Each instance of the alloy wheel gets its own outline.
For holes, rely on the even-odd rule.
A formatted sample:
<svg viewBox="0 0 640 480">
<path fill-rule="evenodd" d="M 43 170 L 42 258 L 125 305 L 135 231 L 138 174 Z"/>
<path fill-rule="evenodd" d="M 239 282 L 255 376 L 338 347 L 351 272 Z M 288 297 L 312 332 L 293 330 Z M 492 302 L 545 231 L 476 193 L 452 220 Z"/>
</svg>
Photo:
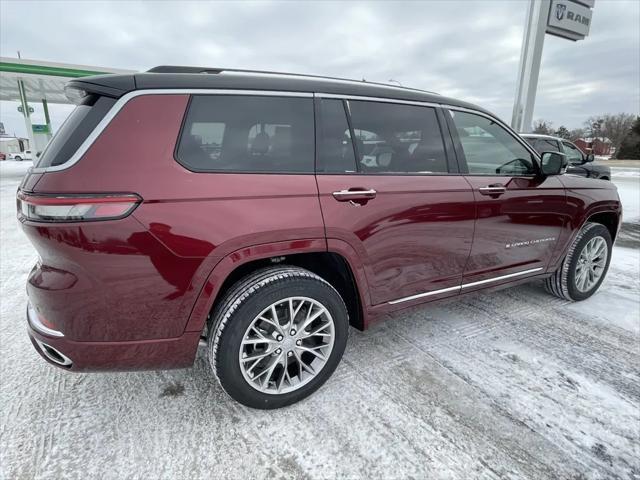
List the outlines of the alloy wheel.
<svg viewBox="0 0 640 480">
<path fill-rule="evenodd" d="M 301 388 L 315 378 L 325 365 L 330 357 L 335 338 L 335 331 L 333 318 L 326 307 L 316 300 L 306 297 L 288 297 L 271 304 L 253 319 L 242 338 L 239 355 L 240 368 L 245 379 L 252 387 L 261 392 L 271 394 L 287 393 Z"/>
<path fill-rule="evenodd" d="M 576 265 L 575 278 L 575 284 L 577 289 L 581 292 L 588 292 L 599 282 L 605 270 L 607 263 L 608 252 L 606 240 L 600 236 L 595 236 L 587 242 L 581 252 Z"/>
</svg>

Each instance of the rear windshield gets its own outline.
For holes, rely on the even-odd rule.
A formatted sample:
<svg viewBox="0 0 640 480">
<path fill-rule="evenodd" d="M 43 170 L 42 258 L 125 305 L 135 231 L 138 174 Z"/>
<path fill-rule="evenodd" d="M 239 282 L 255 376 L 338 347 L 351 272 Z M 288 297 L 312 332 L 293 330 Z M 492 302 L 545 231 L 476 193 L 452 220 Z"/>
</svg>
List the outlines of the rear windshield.
<svg viewBox="0 0 640 480">
<path fill-rule="evenodd" d="M 43 168 L 61 165 L 68 161 L 78 149 L 114 104 L 116 100 L 108 97 L 95 97 L 90 97 L 82 104 L 77 106 L 63 124 L 44 150 L 37 162 L 36 167 Z"/>
</svg>

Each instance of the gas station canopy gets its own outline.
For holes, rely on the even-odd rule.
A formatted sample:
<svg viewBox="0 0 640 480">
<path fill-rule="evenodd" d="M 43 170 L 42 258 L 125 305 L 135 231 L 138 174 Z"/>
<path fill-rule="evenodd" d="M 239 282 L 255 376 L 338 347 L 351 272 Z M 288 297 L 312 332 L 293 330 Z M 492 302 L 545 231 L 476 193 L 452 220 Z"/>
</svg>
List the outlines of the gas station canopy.
<svg viewBox="0 0 640 480">
<path fill-rule="evenodd" d="M 64 87 L 70 79 L 100 74 L 119 73 L 131 73 L 131 71 L 118 69 L 80 65 L 65 64 L 4 57 L 0 57 L 0 100 L 9 101 L 17 101 L 22 104 L 17 108 L 23 115 L 30 148 L 39 151 L 43 149 L 47 142 L 51 139 L 52 133 L 48 104 L 72 104 L 65 96 Z M 31 121 L 31 114 L 34 110 L 30 102 L 42 102 L 46 125 L 33 125 Z"/>
<path fill-rule="evenodd" d="M 70 104 L 64 93 L 64 86 L 70 79 L 94 75 L 112 73 L 132 73 L 132 71 L 112 68 L 67 64 L 0 57 L 0 100 L 13 101 L 20 101 L 19 80 L 23 83 L 26 96 L 28 101 L 41 102 L 43 99 L 52 104 Z"/>
</svg>

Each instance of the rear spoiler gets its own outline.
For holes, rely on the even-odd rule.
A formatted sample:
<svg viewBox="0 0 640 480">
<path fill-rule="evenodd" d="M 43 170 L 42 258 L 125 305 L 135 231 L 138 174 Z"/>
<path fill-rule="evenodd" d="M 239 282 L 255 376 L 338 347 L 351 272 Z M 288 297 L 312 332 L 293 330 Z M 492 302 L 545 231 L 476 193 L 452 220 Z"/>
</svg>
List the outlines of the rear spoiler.
<svg viewBox="0 0 640 480">
<path fill-rule="evenodd" d="M 118 98 L 131 91 L 136 90 L 135 77 L 133 74 L 106 74 L 79 78 L 69 81 L 65 86 L 65 93 L 68 99 L 74 103 L 80 103 L 85 96 L 92 94 L 114 98 Z"/>
</svg>

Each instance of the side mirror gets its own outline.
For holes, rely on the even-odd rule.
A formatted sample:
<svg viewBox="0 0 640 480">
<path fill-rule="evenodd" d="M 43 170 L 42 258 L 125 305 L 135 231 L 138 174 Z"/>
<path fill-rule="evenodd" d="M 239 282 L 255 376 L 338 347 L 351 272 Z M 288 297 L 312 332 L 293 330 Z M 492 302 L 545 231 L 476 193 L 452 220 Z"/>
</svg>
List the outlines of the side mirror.
<svg viewBox="0 0 640 480">
<path fill-rule="evenodd" d="M 562 153 L 558 152 L 544 152 L 541 154 L 542 164 L 542 173 L 545 175 L 560 175 L 565 173 L 568 166 L 568 160 L 566 155 Z"/>
<path fill-rule="evenodd" d="M 589 153 L 584 157 L 584 161 L 585 163 L 589 162 L 593 162 L 595 158 L 594 154 L 593 153 Z"/>
</svg>

